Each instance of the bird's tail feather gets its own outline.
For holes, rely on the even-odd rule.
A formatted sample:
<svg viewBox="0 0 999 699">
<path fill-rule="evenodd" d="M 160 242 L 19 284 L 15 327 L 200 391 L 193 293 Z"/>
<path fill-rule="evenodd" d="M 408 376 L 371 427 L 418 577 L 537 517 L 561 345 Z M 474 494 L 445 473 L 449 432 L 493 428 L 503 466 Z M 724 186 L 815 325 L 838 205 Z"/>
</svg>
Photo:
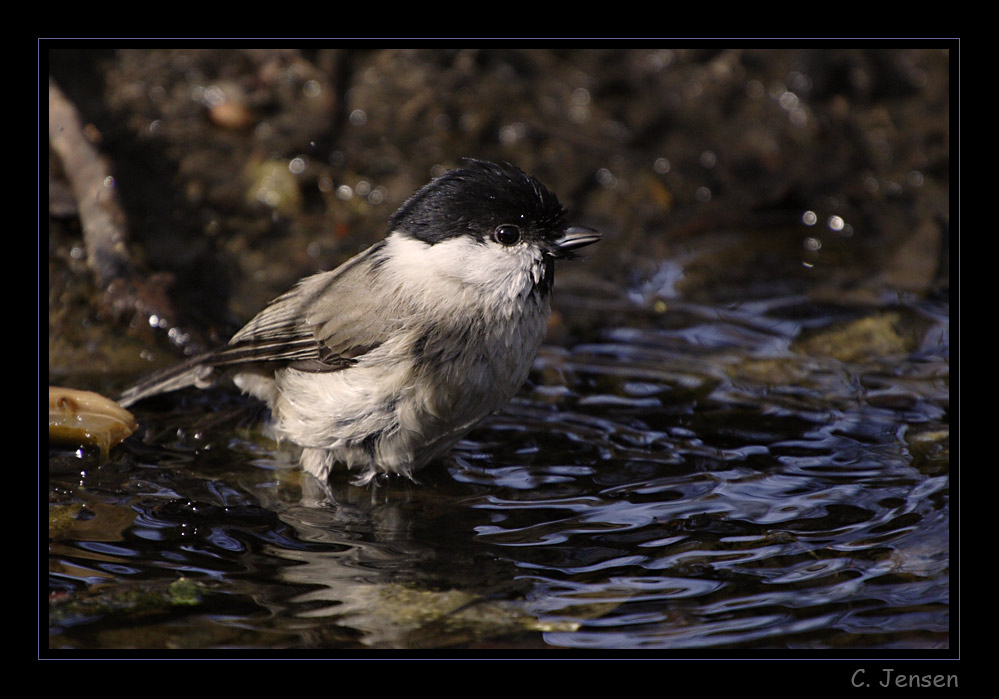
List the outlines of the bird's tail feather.
<svg viewBox="0 0 999 699">
<path fill-rule="evenodd" d="M 195 356 L 176 366 L 150 375 L 123 392 L 117 402 L 124 407 L 151 396 L 193 386 L 204 388 L 212 384 L 218 373 L 227 369 L 266 366 L 272 370 L 280 366 L 296 363 L 313 371 L 336 371 L 353 363 L 352 359 L 333 356 L 325 359 L 321 358 L 319 346 L 312 335 L 304 335 L 300 333 L 274 337 L 264 334 L 260 337 L 248 337 L 220 349 Z"/>
<path fill-rule="evenodd" d="M 122 392 L 117 401 L 123 407 L 127 407 L 139 401 L 152 396 L 177 390 L 191 386 L 203 387 L 211 383 L 215 370 L 214 365 L 210 362 L 211 354 L 194 357 L 183 363 L 145 377 L 141 381 Z"/>
</svg>

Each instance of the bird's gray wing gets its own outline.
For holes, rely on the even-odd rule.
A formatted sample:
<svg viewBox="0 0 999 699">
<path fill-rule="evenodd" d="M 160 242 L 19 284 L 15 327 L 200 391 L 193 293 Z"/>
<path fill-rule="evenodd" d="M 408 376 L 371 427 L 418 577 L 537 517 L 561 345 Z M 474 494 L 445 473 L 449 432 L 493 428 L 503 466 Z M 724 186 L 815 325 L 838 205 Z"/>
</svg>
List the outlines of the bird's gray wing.
<svg viewBox="0 0 999 699">
<path fill-rule="evenodd" d="M 398 315 L 391 311 L 392 299 L 380 299 L 371 292 L 379 287 L 377 270 L 381 267 L 383 246 L 380 242 L 335 270 L 303 279 L 291 290 L 273 301 L 232 338 L 220 355 L 235 364 L 274 362 L 291 365 L 300 370 L 334 371 L 353 364 L 356 359 L 382 344 L 399 326 Z"/>
<path fill-rule="evenodd" d="M 323 372 L 340 370 L 354 364 L 357 358 L 382 344 L 398 325 L 397 315 L 380 307 L 371 291 L 381 264 L 383 243 L 377 243 L 334 270 L 305 278 L 289 291 L 275 299 L 233 336 L 227 345 L 221 349 L 196 356 L 177 366 L 149 376 L 122 393 L 118 401 L 124 407 L 150 396 L 194 385 L 209 385 L 220 370 L 232 368 L 249 368 L 266 371 L 289 365 L 299 370 Z"/>
</svg>

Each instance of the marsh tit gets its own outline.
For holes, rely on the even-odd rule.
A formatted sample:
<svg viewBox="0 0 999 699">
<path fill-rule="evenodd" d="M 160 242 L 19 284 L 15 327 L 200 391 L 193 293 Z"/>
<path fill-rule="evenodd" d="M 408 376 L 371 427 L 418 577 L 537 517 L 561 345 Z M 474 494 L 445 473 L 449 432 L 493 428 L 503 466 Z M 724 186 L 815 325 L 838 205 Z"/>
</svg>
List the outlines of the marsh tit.
<svg viewBox="0 0 999 699">
<path fill-rule="evenodd" d="M 355 482 L 366 483 L 382 473 L 408 476 L 445 452 L 488 415 L 508 402 L 526 379 L 544 337 L 550 310 L 555 260 L 573 258 L 575 250 L 600 240 L 597 231 L 567 224 L 566 211 L 555 195 L 535 178 L 510 165 L 471 160 L 466 166 L 448 171 L 414 193 L 391 217 L 388 236 L 333 270 L 302 279 L 291 290 L 275 299 L 219 350 L 196 356 L 176 367 L 151 376 L 123 393 L 118 403 L 127 406 L 153 395 L 190 386 L 207 387 L 223 372 L 230 373 L 238 387 L 270 405 L 276 435 L 302 447 L 301 465 L 322 481 L 337 462 L 360 472 Z"/>
</svg>

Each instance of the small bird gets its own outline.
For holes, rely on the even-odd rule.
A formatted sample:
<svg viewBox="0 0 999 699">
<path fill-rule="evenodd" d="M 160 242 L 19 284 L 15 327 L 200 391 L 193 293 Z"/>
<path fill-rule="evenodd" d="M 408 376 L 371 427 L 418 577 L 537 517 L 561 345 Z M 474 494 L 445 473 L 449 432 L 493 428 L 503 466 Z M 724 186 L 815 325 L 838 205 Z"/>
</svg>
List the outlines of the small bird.
<svg viewBox="0 0 999 699">
<path fill-rule="evenodd" d="M 221 348 L 154 375 L 123 392 L 118 402 L 124 407 L 156 394 L 193 386 L 205 388 L 227 371 L 240 389 L 268 403 L 277 436 L 302 447 L 301 466 L 323 483 L 336 462 L 358 472 L 355 482 L 364 485 L 383 473 L 412 477 L 416 471 L 444 453 L 490 413 L 507 403 L 526 379 L 545 335 L 553 286 L 554 260 L 575 257 L 574 250 L 598 241 L 601 235 L 590 228 L 570 226 L 559 198 L 536 179 L 512 165 L 471 160 L 422 186 L 390 217 L 389 235 L 335 269 L 307 277 L 269 304 Z"/>
</svg>

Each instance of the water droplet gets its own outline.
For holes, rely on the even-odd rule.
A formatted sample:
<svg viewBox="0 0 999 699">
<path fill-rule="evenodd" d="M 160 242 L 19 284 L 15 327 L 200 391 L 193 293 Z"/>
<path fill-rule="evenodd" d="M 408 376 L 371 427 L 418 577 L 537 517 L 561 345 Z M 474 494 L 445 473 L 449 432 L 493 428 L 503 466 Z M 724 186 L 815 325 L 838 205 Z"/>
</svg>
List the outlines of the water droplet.
<svg viewBox="0 0 999 699">
<path fill-rule="evenodd" d="M 308 80 L 303 86 L 303 93 L 308 97 L 313 98 L 318 96 L 321 94 L 322 88 L 319 82 L 315 80 Z"/>
</svg>

